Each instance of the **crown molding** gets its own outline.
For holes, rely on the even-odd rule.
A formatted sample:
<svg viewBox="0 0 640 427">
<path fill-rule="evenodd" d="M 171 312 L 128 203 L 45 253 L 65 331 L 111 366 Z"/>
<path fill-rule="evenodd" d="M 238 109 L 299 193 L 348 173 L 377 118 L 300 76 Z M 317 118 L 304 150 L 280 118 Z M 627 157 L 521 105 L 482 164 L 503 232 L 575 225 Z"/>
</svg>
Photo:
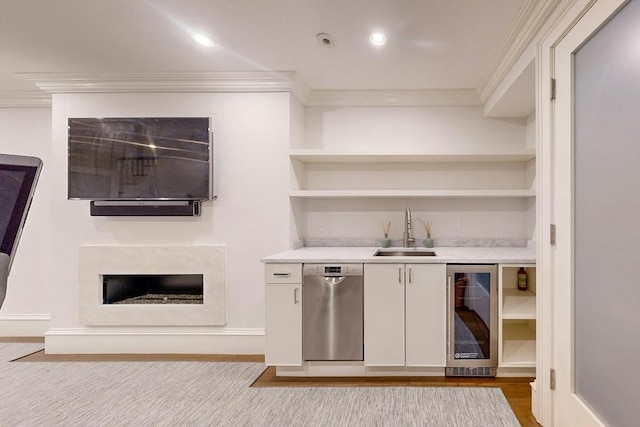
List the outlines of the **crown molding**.
<svg viewBox="0 0 640 427">
<path fill-rule="evenodd" d="M 0 108 L 50 108 L 52 104 L 51 94 L 36 90 L 32 91 L 0 91 Z"/>
<path fill-rule="evenodd" d="M 450 89 L 446 90 L 311 90 L 306 99 L 301 99 L 304 105 L 311 106 L 344 107 L 349 106 L 474 106 L 481 105 L 479 95 L 475 89 Z"/>
<path fill-rule="evenodd" d="M 506 36 L 502 41 L 495 53 L 492 62 L 478 88 L 481 103 L 485 104 L 527 48 L 536 38 L 553 12 L 565 0 L 531 0 L 524 3 Z"/>
<path fill-rule="evenodd" d="M 48 94 L 73 93 L 171 93 L 197 92 L 201 93 L 218 92 L 289 92 L 295 95 L 303 105 L 310 106 L 421 106 L 480 105 L 480 100 L 476 89 L 424 90 L 310 90 L 295 72 L 210 72 L 208 73 L 18 73 L 19 76 L 31 82 Z"/>
<path fill-rule="evenodd" d="M 184 73 L 17 73 L 20 77 L 35 84 L 44 91 L 50 93 L 124 93 L 135 92 L 140 93 L 203 92 L 292 92 L 301 97 L 305 97 L 308 90 L 302 81 L 298 79 L 295 72 L 186 72 Z"/>
</svg>

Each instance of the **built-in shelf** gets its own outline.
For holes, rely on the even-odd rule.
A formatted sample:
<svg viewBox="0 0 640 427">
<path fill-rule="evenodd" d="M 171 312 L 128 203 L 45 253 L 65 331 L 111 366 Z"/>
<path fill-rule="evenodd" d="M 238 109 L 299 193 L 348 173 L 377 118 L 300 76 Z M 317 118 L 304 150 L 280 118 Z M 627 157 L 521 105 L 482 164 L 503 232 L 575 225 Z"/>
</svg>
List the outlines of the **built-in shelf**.
<svg viewBox="0 0 640 427">
<path fill-rule="evenodd" d="M 536 319 L 536 295 L 530 291 L 523 291 L 516 289 L 507 289 L 503 289 L 503 296 L 502 319 L 507 320 L 521 320 Z"/>
<path fill-rule="evenodd" d="M 503 325 L 502 338 L 502 359 L 501 366 L 535 367 L 536 361 L 536 331 L 526 323 L 506 323 Z"/>
<path fill-rule="evenodd" d="M 530 198 L 535 197 L 535 190 L 515 189 L 491 189 L 469 190 L 445 189 L 440 189 L 436 190 L 291 190 L 289 196 L 295 198 L 331 198 L 335 199 L 344 198 Z"/>
<path fill-rule="evenodd" d="M 500 327 L 500 361 L 499 366 L 503 375 L 520 375 L 535 374 L 536 360 L 536 268 L 535 264 L 501 264 L 499 271 L 499 292 L 500 296 L 499 305 Z M 518 273 L 523 267 L 527 274 L 528 290 L 524 291 L 518 289 Z"/>
<path fill-rule="evenodd" d="M 296 184 L 302 188 L 290 190 L 290 197 L 310 199 L 377 198 L 490 198 L 513 199 L 534 198 L 536 194 L 530 183 L 524 183 L 526 188 L 501 188 L 500 176 L 504 181 L 505 187 L 513 187 L 514 179 L 523 179 L 514 175 L 513 171 L 520 167 L 524 175 L 531 166 L 527 162 L 535 160 L 535 151 L 526 149 L 486 153 L 416 153 L 348 152 L 336 150 L 310 149 L 292 149 L 289 153 L 291 159 L 301 162 L 295 165 Z M 426 164 L 449 163 L 452 167 L 438 165 L 421 168 L 408 168 L 393 163 L 421 163 Z M 339 182 L 341 187 L 343 177 L 354 182 L 353 188 L 333 189 L 327 188 L 335 181 Z M 392 182 L 394 189 L 376 189 L 375 179 L 381 180 L 380 176 L 385 176 L 385 186 Z M 370 164 L 375 166 L 354 166 L 352 171 L 345 172 L 345 166 L 336 166 L 342 163 L 351 163 Z M 522 163 L 518 167 L 491 166 L 500 163 Z M 476 180 L 491 188 L 473 188 Z M 418 182 L 423 182 L 427 188 L 415 188 Z M 455 163 L 473 163 L 473 166 L 460 166 Z M 312 183 L 306 179 L 311 176 L 315 177 Z M 374 177 L 372 182 L 367 177 L 367 173 Z M 469 189 L 459 188 L 464 185 L 473 187 Z M 435 178 L 436 185 L 431 178 Z M 445 180 L 450 180 L 451 185 Z"/>
<path fill-rule="evenodd" d="M 422 162 L 524 162 L 536 159 L 535 150 L 525 150 L 509 152 L 483 153 L 465 153 L 461 154 L 447 153 L 440 154 L 420 153 L 354 153 L 316 149 L 294 149 L 289 152 L 290 158 L 309 163 L 399 163 Z"/>
</svg>

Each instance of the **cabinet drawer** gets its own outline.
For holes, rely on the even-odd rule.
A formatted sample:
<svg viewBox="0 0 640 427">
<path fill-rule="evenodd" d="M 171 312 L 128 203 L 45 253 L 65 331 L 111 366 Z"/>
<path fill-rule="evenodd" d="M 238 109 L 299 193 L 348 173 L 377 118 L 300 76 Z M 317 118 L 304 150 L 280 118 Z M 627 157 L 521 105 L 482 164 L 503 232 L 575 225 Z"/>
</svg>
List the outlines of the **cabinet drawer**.
<svg viewBox="0 0 640 427">
<path fill-rule="evenodd" d="M 266 264 L 265 271 L 266 269 L 266 283 L 302 283 L 302 264 Z"/>
</svg>

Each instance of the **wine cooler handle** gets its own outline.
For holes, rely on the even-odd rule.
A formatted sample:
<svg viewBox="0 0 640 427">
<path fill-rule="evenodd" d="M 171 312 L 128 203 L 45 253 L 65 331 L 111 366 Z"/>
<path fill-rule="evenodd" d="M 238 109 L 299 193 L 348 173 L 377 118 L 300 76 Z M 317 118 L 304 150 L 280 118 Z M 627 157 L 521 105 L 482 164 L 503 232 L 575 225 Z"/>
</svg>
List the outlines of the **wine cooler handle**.
<svg viewBox="0 0 640 427">
<path fill-rule="evenodd" d="M 447 351 L 447 355 L 451 354 L 450 353 L 450 339 L 452 331 L 453 325 L 453 320 L 451 317 L 451 308 L 452 304 L 451 295 L 451 277 L 449 274 L 447 277 L 447 287 L 446 294 L 447 292 L 446 307 L 446 311 L 447 321 L 450 325 L 445 329 L 447 329 L 446 340 Z"/>
</svg>

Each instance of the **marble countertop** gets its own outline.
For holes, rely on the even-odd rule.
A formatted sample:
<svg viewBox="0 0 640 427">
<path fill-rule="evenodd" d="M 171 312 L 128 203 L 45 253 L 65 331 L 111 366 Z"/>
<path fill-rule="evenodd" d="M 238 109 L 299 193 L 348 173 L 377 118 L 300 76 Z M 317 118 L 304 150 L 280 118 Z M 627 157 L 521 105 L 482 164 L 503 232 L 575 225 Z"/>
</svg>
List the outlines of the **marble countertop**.
<svg viewBox="0 0 640 427">
<path fill-rule="evenodd" d="M 305 247 L 298 249 L 285 251 L 260 259 L 264 263 L 308 263 L 312 262 L 331 263 L 460 263 L 472 264 L 477 263 L 500 263 L 533 264 L 536 259 L 536 247 L 436 247 L 432 249 L 418 248 L 412 248 L 408 250 L 434 250 L 437 256 L 387 256 L 379 257 L 373 256 L 380 247 Z M 406 248 L 393 247 L 384 250 L 406 250 Z"/>
</svg>

